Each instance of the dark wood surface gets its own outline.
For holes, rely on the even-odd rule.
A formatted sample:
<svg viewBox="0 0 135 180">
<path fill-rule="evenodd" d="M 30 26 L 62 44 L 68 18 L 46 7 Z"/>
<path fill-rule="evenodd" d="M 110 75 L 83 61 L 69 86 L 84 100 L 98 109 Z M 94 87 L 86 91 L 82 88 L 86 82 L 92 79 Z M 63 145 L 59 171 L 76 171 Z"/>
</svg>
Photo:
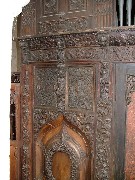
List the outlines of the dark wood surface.
<svg viewBox="0 0 135 180">
<path fill-rule="evenodd" d="M 33 0 L 24 8 L 20 20 L 20 32 L 18 40 L 21 50 L 21 146 L 21 178 L 23 180 L 36 178 L 49 180 L 55 179 L 92 180 L 100 179 L 107 180 L 123 180 L 126 176 L 125 170 L 126 142 L 126 119 L 127 104 L 130 103 L 130 93 L 126 94 L 130 84 L 127 80 L 128 75 L 132 75 L 135 70 L 135 27 L 113 27 L 115 14 L 115 1 L 88 1 L 88 3 L 80 0 L 78 4 L 74 0 L 66 1 L 42 1 L 44 5 Z M 87 158 L 81 161 L 83 155 Z M 66 168 L 65 175 L 63 175 L 64 168 Z M 62 8 L 65 13 L 61 13 Z"/>
</svg>

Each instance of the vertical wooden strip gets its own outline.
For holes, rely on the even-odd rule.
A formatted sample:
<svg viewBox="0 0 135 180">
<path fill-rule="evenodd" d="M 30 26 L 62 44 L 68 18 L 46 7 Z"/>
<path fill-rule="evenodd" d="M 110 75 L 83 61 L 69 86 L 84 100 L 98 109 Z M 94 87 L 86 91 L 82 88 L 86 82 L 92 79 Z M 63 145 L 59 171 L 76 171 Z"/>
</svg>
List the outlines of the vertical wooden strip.
<svg viewBox="0 0 135 180">
<path fill-rule="evenodd" d="M 31 84 L 31 67 L 27 65 L 22 65 L 21 82 L 21 120 L 21 133 L 22 149 L 21 147 L 22 162 L 21 166 L 22 172 L 22 180 L 32 180 L 32 103 L 31 88 L 30 90 Z"/>
</svg>

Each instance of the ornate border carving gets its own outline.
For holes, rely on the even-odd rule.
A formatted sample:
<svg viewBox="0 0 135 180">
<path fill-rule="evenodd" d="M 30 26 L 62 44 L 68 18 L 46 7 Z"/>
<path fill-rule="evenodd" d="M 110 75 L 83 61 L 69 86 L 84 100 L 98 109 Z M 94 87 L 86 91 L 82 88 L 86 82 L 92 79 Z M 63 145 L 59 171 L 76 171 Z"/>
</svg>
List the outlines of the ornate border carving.
<svg viewBox="0 0 135 180">
<path fill-rule="evenodd" d="M 29 68 L 27 68 L 24 66 L 23 65 L 23 70 L 21 76 L 21 82 L 22 92 L 21 107 L 22 123 L 21 127 L 22 137 L 22 172 L 22 179 L 24 180 L 28 179 L 28 180 L 32 178 L 31 159 L 31 144 L 32 139 L 30 131 L 31 133 L 31 121 L 30 123 L 31 116 L 31 107 L 30 102 L 29 104 L 31 98 L 30 89 L 30 75 Z"/>
<path fill-rule="evenodd" d="M 109 86 L 110 78 L 110 74 L 109 69 L 110 64 L 106 62 L 104 62 L 103 64 L 102 62 L 100 73 L 100 98 L 97 105 L 97 121 L 96 140 L 96 154 L 95 171 L 96 179 L 104 179 L 109 180 L 110 178 L 110 165 L 109 158 L 110 160 L 111 136 L 111 131 L 112 113 L 112 100 L 109 96 L 109 92 L 110 84 Z"/>
</svg>

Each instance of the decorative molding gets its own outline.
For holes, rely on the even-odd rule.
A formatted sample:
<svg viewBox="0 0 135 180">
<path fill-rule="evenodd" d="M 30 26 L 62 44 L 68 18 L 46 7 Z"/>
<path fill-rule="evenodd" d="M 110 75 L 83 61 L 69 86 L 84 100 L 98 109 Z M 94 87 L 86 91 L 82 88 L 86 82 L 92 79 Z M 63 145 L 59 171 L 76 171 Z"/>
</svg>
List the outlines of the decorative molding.
<svg viewBox="0 0 135 180">
<path fill-rule="evenodd" d="M 126 102 L 128 106 L 131 102 L 131 96 L 134 91 L 135 93 L 135 75 L 127 75 L 127 85 L 126 98 Z"/>
<path fill-rule="evenodd" d="M 97 121 L 96 140 L 96 154 L 95 169 L 95 173 L 96 179 L 104 179 L 109 180 L 110 178 L 110 165 L 109 158 L 110 160 L 111 138 L 111 131 L 112 125 L 111 127 L 112 119 L 112 100 L 109 96 L 109 88 L 110 88 L 109 84 L 110 80 L 109 63 L 104 62 L 103 64 L 102 62 L 100 73 L 100 99 L 98 100 L 97 109 Z"/>
<path fill-rule="evenodd" d="M 66 34 L 47 36 L 36 37 L 30 38 L 21 39 L 19 40 L 21 48 L 27 47 L 30 51 L 41 50 L 46 50 L 57 49 L 58 47 L 58 42 L 61 38 L 64 44 L 64 48 L 79 48 L 89 47 L 94 48 L 92 47 L 98 48 L 96 47 L 109 48 L 111 51 L 111 48 L 114 48 L 114 50 L 118 48 L 133 48 L 135 44 L 135 30 L 133 29 L 117 29 L 119 30 L 114 30 L 108 31 L 110 30 L 104 30 L 103 32 L 97 31 L 86 32 L 78 33 Z M 135 52 L 133 55 L 134 56 Z"/>
</svg>

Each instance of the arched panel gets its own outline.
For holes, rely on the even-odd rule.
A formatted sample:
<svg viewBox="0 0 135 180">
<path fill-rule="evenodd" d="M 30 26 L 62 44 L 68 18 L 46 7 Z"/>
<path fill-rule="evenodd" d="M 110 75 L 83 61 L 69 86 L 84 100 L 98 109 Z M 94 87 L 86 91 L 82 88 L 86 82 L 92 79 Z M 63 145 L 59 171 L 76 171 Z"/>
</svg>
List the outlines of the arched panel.
<svg viewBox="0 0 135 180">
<path fill-rule="evenodd" d="M 51 123 L 46 125 L 40 130 L 36 143 L 36 165 L 37 163 L 36 172 L 36 177 L 37 179 L 41 178 L 45 178 L 46 180 L 53 179 L 63 180 L 63 176 L 66 180 L 70 179 L 79 180 L 86 180 L 86 179 L 90 180 L 91 178 L 91 169 L 90 167 L 91 161 L 90 157 L 91 151 L 89 144 L 84 134 L 77 128 L 67 121 L 66 120 L 63 115 L 60 115 L 56 120 L 51 122 Z M 39 165 L 40 162 L 40 167 Z"/>
</svg>

